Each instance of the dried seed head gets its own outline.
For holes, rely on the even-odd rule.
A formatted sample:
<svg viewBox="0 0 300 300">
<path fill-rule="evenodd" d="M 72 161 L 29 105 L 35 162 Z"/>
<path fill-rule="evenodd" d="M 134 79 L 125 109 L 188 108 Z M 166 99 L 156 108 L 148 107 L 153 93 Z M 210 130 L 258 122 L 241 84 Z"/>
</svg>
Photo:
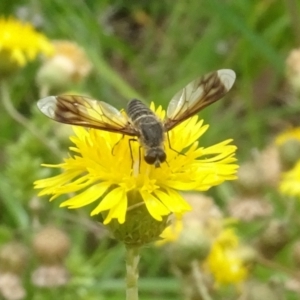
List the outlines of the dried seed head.
<svg viewBox="0 0 300 300">
<path fill-rule="evenodd" d="M 43 204 L 38 197 L 33 197 L 30 201 L 29 203 L 29 207 L 33 214 L 35 215 L 39 215 L 43 209 L 44 205 Z"/>
<path fill-rule="evenodd" d="M 85 53 L 83 49 L 75 43 L 70 41 L 54 41 L 53 44 L 55 51 L 54 55 L 45 62 L 40 69 L 37 75 L 37 82 L 41 88 L 42 87 L 46 86 L 52 91 L 60 91 L 68 89 L 72 84 L 75 84 L 83 80 L 90 73 L 92 66 Z"/>
<path fill-rule="evenodd" d="M 261 174 L 260 170 L 254 162 L 248 162 L 241 165 L 238 171 L 238 178 L 237 183 L 244 193 L 249 194 L 255 194 L 259 192 L 263 189 L 264 185 Z"/>
<path fill-rule="evenodd" d="M 270 145 L 261 152 L 256 151 L 252 161 L 245 163 L 241 165 L 238 171 L 238 183 L 244 192 L 251 195 L 256 194 L 260 192 L 267 186 L 276 187 L 280 179 L 281 173 L 281 165 L 280 158 L 278 150 L 274 145 Z"/>
<path fill-rule="evenodd" d="M 278 300 L 282 299 L 280 293 L 278 293 L 277 288 L 275 288 L 270 284 L 263 283 L 256 281 L 252 280 L 245 285 L 243 292 L 241 296 L 241 299 L 254 300 L 263 300 L 261 299 L 268 300 L 266 299 Z"/>
<path fill-rule="evenodd" d="M 291 169 L 300 158 L 300 140 L 293 138 L 289 138 L 291 139 L 288 139 L 283 143 L 278 146 L 279 148 L 279 153 L 281 162 L 284 169 L 287 170 Z"/>
<path fill-rule="evenodd" d="M 257 247 L 261 254 L 270 259 L 286 246 L 290 239 L 290 234 L 288 226 L 286 222 L 280 220 L 274 219 L 269 222 L 269 223 L 263 232 L 259 237 L 257 243 Z"/>
<path fill-rule="evenodd" d="M 281 165 L 280 155 L 278 149 L 275 145 L 270 145 L 260 152 L 256 159 L 256 163 L 261 173 L 261 176 L 265 185 L 268 186 L 273 187 L 277 187 L 279 181 L 281 177 L 282 166 Z"/>
<path fill-rule="evenodd" d="M 22 244 L 18 242 L 10 242 L 10 243 L 3 245 L 0 250 L 0 271 L 6 273 L 4 272 L 8 272 L 16 274 L 21 274 L 24 269 L 26 264 L 27 264 L 28 258 L 28 252 L 26 247 Z"/>
<path fill-rule="evenodd" d="M 185 271 L 191 269 L 191 263 L 196 260 L 198 261 L 202 261 L 206 258 L 209 253 L 211 247 L 212 239 L 203 231 L 199 230 L 199 226 L 190 226 L 189 228 L 185 227 L 179 236 L 175 243 L 170 246 L 169 250 L 171 254 L 170 256 L 172 261 L 181 271 Z"/>
<path fill-rule="evenodd" d="M 33 242 L 33 249 L 35 253 L 39 258 L 43 264 L 50 265 L 54 265 L 63 261 L 69 250 L 70 246 L 70 241 L 68 236 L 64 232 L 57 228 L 53 226 L 48 226 L 39 231 L 35 236 Z"/>
<path fill-rule="evenodd" d="M 0 273 L 0 295 L 2 295 L 5 300 L 21 300 L 25 298 L 26 294 L 26 292 L 22 285 L 22 283 L 21 279 L 18 274 L 17 276 L 16 274 L 7 272 L 8 273 Z"/>
<path fill-rule="evenodd" d="M 244 195 L 246 196 L 237 197 L 228 203 L 228 210 L 231 217 L 238 219 L 245 222 L 250 222 L 254 220 L 264 218 L 270 216 L 273 212 L 274 209 L 271 203 L 265 199 L 259 196 L 250 196 Z"/>
<path fill-rule="evenodd" d="M 300 92 L 300 49 L 293 49 L 289 54 L 286 60 L 286 74 L 287 80 L 289 84 L 297 94 L 298 93 Z"/>
<path fill-rule="evenodd" d="M 210 235 L 214 237 L 218 235 L 222 229 L 224 224 L 223 214 L 219 208 L 214 202 L 213 198 L 205 196 L 201 194 L 197 193 L 185 193 L 183 196 L 187 202 L 191 205 L 192 209 L 191 211 L 184 214 L 182 221 L 183 222 L 183 226 L 188 228 L 192 226 L 198 226 L 200 231 L 204 230 Z"/>
<path fill-rule="evenodd" d="M 286 290 L 291 291 L 299 295 L 300 293 L 300 282 L 299 275 L 300 275 L 299 273 L 294 277 L 290 278 L 289 277 L 285 283 L 285 286 Z"/>
<path fill-rule="evenodd" d="M 68 282 L 70 277 L 68 272 L 66 268 L 62 265 L 56 264 L 58 265 L 43 265 L 34 271 L 31 278 L 32 282 L 35 286 L 44 287 L 56 287 L 66 285 Z"/>
</svg>

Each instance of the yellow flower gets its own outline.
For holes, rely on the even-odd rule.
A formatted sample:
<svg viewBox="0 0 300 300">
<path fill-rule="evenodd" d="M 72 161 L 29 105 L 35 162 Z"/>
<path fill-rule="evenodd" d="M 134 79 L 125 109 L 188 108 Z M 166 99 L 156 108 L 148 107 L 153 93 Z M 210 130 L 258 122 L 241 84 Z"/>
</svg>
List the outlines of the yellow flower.
<svg viewBox="0 0 300 300">
<path fill-rule="evenodd" d="M 294 168 L 287 172 L 283 174 L 282 180 L 279 187 L 281 192 L 286 195 L 291 196 L 300 196 L 300 160 L 295 166 Z"/>
<path fill-rule="evenodd" d="M 292 169 L 300 158 L 300 127 L 294 127 L 296 128 L 291 128 L 278 135 L 275 141 L 278 147 L 278 151 L 280 159 L 282 169 L 288 170 Z"/>
<path fill-rule="evenodd" d="M 291 128 L 283 132 L 277 136 L 275 142 L 278 146 L 282 145 L 287 142 L 291 140 L 295 140 L 300 141 L 300 127 L 294 127 L 296 128 Z"/>
<path fill-rule="evenodd" d="M 170 146 L 167 138 L 164 144 L 167 160 L 159 169 L 146 163 L 143 158 L 143 151 L 138 142 L 132 142 L 129 137 L 114 133 L 93 129 L 87 130 L 81 127 L 73 127 L 75 134 L 70 140 L 76 145 L 69 149 L 75 154 L 66 159 L 61 164 L 44 166 L 55 168 L 61 168 L 64 172 L 51 178 L 35 181 L 35 188 L 43 190 L 38 195 L 52 195 L 51 201 L 61 195 L 77 192 L 77 194 L 61 204 L 70 208 L 78 208 L 96 202 L 96 207 L 92 210 L 91 215 L 107 212 L 104 216 L 104 224 L 108 224 L 113 219 L 117 219 L 120 224 L 125 222 L 127 211 L 144 204 L 149 213 L 155 220 L 160 221 L 166 216 L 174 212 L 179 217 L 189 210 L 190 206 L 177 191 L 195 190 L 204 191 L 227 180 L 236 179 L 236 172 L 237 168 L 235 154 L 236 146 L 228 144 L 232 141 L 228 140 L 206 148 L 199 146 L 198 139 L 208 130 L 208 125 L 203 125 L 203 121 L 198 121 L 198 117 L 194 116 L 173 129 L 169 133 Z M 160 106 L 155 113 L 163 119 L 165 113 Z M 154 111 L 154 104 L 150 108 Z"/>
<path fill-rule="evenodd" d="M 188 202 L 192 209 L 191 211 L 186 213 L 182 218 L 178 218 L 174 217 L 169 222 L 169 226 L 164 230 L 160 236 L 162 238 L 157 243 L 158 246 L 171 243 L 176 243 L 180 238 L 184 231 L 192 229 L 196 232 L 205 233 L 212 241 L 220 233 L 222 229 L 225 222 L 228 223 L 228 220 L 224 220 L 221 212 L 214 202 L 212 198 L 208 197 L 203 194 L 197 193 L 184 193 L 183 195 L 184 199 Z"/>
<path fill-rule="evenodd" d="M 172 243 L 177 242 L 184 228 L 183 222 L 182 219 L 177 219 L 173 220 L 172 224 L 165 228 L 161 235 L 160 234 L 161 240 L 157 241 L 156 245 L 159 246 L 169 243 Z"/>
<path fill-rule="evenodd" d="M 228 228 L 223 231 L 215 241 L 212 246 L 209 256 L 207 257 L 206 264 L 208 268 L 213 275 L 215 280 L 219 284 L 223 284 L 238 283 L 242 281 L 247 277 L 248 271 L 244 265 L 243 261 L 239 255 L 238 248 L 239 250 L 239 240 L 235 233 L 233 229 Z"/>
<path fill-rule="evenodd" d="M 10 67 L 15 68 L 24 66 L 27 62 L 32 60 L 36 58 L 38 54 L 43 53 L 41 54 L 50 55 L 53 53 L 53 47 L 44 35 L 39 33 L 35 30 L 31 24 L 27 23 L 23 23 L 13 18 L 6 18 L 2 17 L 0 20 L 0 66 L 1 70 L 6 70 Z"/>
</svg>

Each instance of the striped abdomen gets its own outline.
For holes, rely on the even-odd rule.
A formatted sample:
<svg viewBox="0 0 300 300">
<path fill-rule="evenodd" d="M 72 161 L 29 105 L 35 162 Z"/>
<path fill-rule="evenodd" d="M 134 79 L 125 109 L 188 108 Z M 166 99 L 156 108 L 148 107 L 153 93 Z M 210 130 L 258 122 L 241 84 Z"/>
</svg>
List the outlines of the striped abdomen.
<svg viewBox="0 0 300 300">
<path fill-rule="evenodd" d="M 164 131 L 162 122 L 158 118 L 145 104 L 138 100 L 134 99 L 129 102 L 127 108 L 127 113 L 134 125 L 140 132 L 140 139 L 143 145 L 148 148 L 155 147 L 161 147 L 164 140 Z"/>
</svg>

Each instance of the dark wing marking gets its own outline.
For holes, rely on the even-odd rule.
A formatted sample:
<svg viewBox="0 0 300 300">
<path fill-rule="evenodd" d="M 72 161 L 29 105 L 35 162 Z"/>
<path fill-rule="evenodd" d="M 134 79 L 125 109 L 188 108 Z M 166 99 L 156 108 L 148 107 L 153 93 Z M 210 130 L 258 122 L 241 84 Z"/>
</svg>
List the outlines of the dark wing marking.
<svg viewBox="0 0 300 300">
<path fill-rule="evenodd" d="M 194 115 L 207 106 L 215 102 L 224 96 L 232 87 L 236 77 L 235 72 L 228 69 L 224 69 L 212 72 L 191 82 L 174 96 L 170 102 L 167 111 L 167 117 L 164 122 L 164 126 L 166 131 L 170 130 L 180 123 Z"/>
<path fill-rule="evenodd" d="M 77 95 L 63 95 L 59 96 L 49 96 L 38 101 L 37 105 L 41 112 L 50 118 L 58 122 L 103 130 L 120 133 L 132 136 L 137 136 L 138 132 L 121 112 L 112 106 L 104 102 Z"/>
</svg>

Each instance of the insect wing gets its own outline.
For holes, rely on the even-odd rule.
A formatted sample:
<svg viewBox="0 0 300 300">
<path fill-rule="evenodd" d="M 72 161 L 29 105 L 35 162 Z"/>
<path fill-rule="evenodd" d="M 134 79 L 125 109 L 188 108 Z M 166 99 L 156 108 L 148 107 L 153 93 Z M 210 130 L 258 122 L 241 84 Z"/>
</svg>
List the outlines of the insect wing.
<svg viewBox="0 0 300 300">
<path fill-rule="evenodd" d="M 224 69 L 212 72 L 191 82 L 185 87 L 177 93 L 175 95 L 170 102 L 167 111 L 167 118 L 164 123 L 165 129 L 166 131 L 170 130 L 185 120 L 194 115 L 207 106 L 215 102 L 224 96 L 232 87 L 236 77 L 235 72 L 229 69 Z"/>
<path fill-rule="evenodd" d="M 117 132 L 133 136 L 138 134 L 132 125 L 122 113 L 112 106 L 104 102 L 81 96 L 71 95 L 62 95 L 60 96 L 49 96 L 38 101 L 37 105 L 41 112 L 50 118 L 58 122 L 63 123 L 99 129 L 113 132 Z"/>
</svg>

